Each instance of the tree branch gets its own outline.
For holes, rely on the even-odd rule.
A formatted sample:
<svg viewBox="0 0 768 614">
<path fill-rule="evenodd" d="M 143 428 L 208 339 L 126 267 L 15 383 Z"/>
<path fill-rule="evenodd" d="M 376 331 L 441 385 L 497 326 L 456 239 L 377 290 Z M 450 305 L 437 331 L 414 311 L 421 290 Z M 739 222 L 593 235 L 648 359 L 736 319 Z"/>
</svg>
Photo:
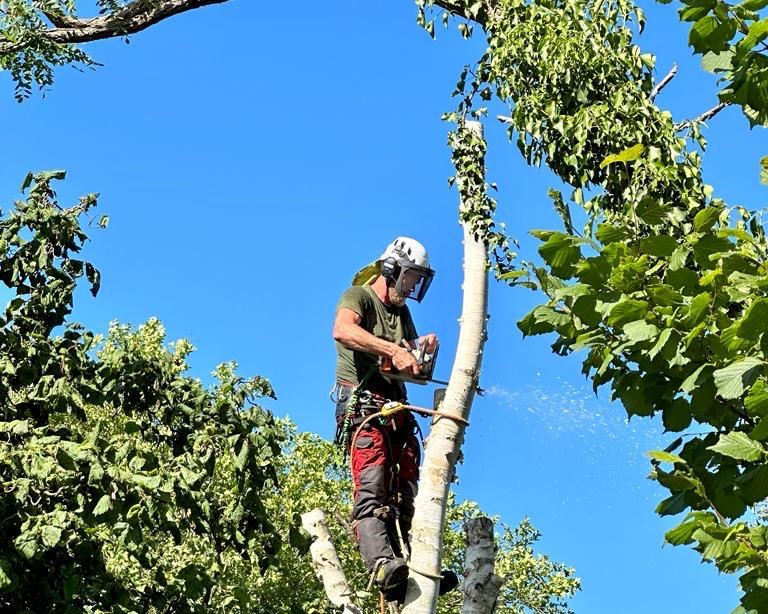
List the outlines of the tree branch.
<svg viewBox="0 0 768 614">
<path fill-rule="evenodd" d="M 36 37 L 41 37 L 51 42 L 62 44 L 70 44 L 86 42 L 127 35 L 138 32 L 172 16 L 205 6 L 226 2 L 227 0 L 135 0 L 113 12 L 102 16 L 85 19 L 74 18 L 57 13 L 43 13 L 55 28 L 35 31 L 32 36 L 21 42 L 0 41 L 0 54 L 15 52 L 32 44 Z"/>
<path fill-rule="evenodd" d="M 657 95 L 661 92 L 676 75 L 678 71 L 678 67 L 677 64 L 673 64 L 672 68 L 670 70 L 664 78 L 654 87 L 649 96 L 649 100 L 653 101 Z"/>
<path fill-rule="evenodd" d="M 730 102 L 720 102 L 719 104 L 702 114 L 700 116 L 693 120 L 693 122 L 705 122 L 709 120 L 731 104 Z"/>
<path fill-rule="evenodd" d="M 361 610 L 351 600 L 352 591 L 349 586 L 326 524 L 324 513 L 318 508 L 301 515 L 302 526 L 309 533 L 313 540 L 310 549 L 314 569 L 318 578 L 323 584 L 328 598 L 334 606 L 343 608 L 343 614 L 362 614 Z"/>
<path fill-rule="evenodd" d="M 467 10 L 470 3 L 466 2 L 449 0 L 433 0 L 433 6 L 439 7 L 455 16 L 468 19 L 475 22 L 484 27 L 487 23 L 488 19 L 494 8 L 494 2 L 491 0 L 485 0 L 479 13 L 474 17 L 470 15 Z"/>
</svg>

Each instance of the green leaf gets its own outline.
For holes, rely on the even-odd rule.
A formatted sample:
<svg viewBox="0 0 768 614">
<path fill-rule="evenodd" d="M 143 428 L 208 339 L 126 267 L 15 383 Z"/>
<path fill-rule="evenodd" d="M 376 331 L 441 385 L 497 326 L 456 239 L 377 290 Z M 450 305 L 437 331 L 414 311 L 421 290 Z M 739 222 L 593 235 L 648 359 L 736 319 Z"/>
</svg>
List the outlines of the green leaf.
<svg viewBox="0 0 768 614">
<path fill-rule="evenodd" d="M 684 380 L 681 385 L 680 388 L 683 392 L 690 393 L 700 384 L 699 379 L 703 371 L 709 367 L 711 368 L 711 365 L 705 364 L 699 367 Z"/>
<path fill-rule="evenodd" d="M 760 180 L 762 184 L 768 185 L 768 156 L 765 156 L 760 159 L 760 164 L 761 168 L 760 173 Z"/>
<path fill-rule="evenodd" d="M 693 543 L 693 534 L 700 526 L 699 522 L 695 520 L 689 520 L 666 532 L 665 535 L 665 541 L 673 545 L 681 545 Z"/>
<path fill-rule="evenodd" d="M 29 530 L 23 532 L 13 541 L 16 548 L 25 558 L 30 559 L 36 557 L 40 550 L 38 541 L 35 535 Z"/>
<path fill-rule="evenodd" d="M 669 340 L 672 333 L 672 329 L 667 328 L 662 331 L 658 339 L 652 348 L 648 352 L 649 357 L 653 359 L 659 354 Z"/>
<path fill-rule="evenodd" d="M 729 252 L 734 248 L 734 244 L 726 238 L 716 236 L 712 234 L 707 234 L 702 237 L 694 244 L 693 251 L 694 257 L 699 265 L 707 269 L 714 267 L 713 260 L 716 254 L 720 254 Z"/>
<path fill-rule="evenodd" d="M 603 223 L 599 225 L 594 237 L 603 245 L 607 245 L 615 242 L 624 241 L 631 235 L 628 230 L 622 227 L 614 226 L 608 223 Z"/>
<path fill-rule="evenodd" d="M 738 431 L 734 431 L 720 436 L 717 444 L 707 447 L 711 450 L 733 459 L 753 462 L 759 460 L 764 457 L 764 447 L 760 443 L 753 440 L 745 433 Z"/>
<path fill-rule="evenodd" d="M 11 570 L 11 566 L 6 559 L 2 558 L 0 561 L 0 590 L 5 590 L 12 586 L 13 582 L 12 578 L 10 574 Z"/>
<path fill-rule="evenodd" d="M 736 481 L 739 487 L 739 493 L 747 504 L 751 505 L 764 500 L 768 497 L 768 465 L 762 464 L 755 467 L 748 468 L 743 474 L 738 477 Z"/>
<path fill-rule="evenodd" d="M 112 501 L 110 495 L 103 495 L 99 500 L 93 510 L 93 515 L 97 517 L 104 514 L 112 509 Z"/>
<path fill-rule="evenodd" d="M 574 241 L 574 237 L 561 233 L 554 233 L 538 250 L 543 259 L 550 265 L 553 274 L 564 279 L 573 276 L 574 270 L 574 266 L 581 258 L 581 254 L 580 250 Z"/>
<path fill-rule="evenodd" d="M 690 424 L 693 418 L 689 402 L 685 399 L 679 398 L 663 408 L 662 419 L 666 431 L 675 432 L 680 432 L 687 428 Z"/>
<path fill-rule="evenodd" d="M 529 273 L 525 270 L 513 270 L 498 276 L 497 279 L 503 281 L 517 278 L 523 276 L 527 276 Z"/>
<path fill-rule="evenodd" d="M 755 342 L 759 336 L 768 331 L 768 299 L 764 298 L 758 298 L 749 306 L 743 316 L 738 322 L 737 336 L 743 339 Z"/>
<path fill-rule="evenodd" d="M 646 452 L 646 455 L 650 458 L 657 461 L 662 462 L 679 463 L 687 465 L 687 462 L 681 457 L 677 455 L 667 452 L 663 450 L 654 450 Z"/>
<path fill-rule="evenodd" d="M 618 328 L 629 322 L 642 319 L 648 311 L 648 306 L 647 302 L 630 299 L 617 303 L 611 310 L 607 320 L 608 325 Z"/>
<path fill-rule="evenodd" d="M 712 298 L 710 294 L 704 291 L 692 299 L 688 309 L 688 314 L 687 323 L 691 326 L 698 324 L 708 312 Z"/>
<path fill-rule="evenodd" d="M 40 531 L 42 542 L 46 547 L 52 548 L 58 545 L 62 536 L 62 530 L 60 527 L 51 525 L 43 525 Z"/>
<path fill-rule="evenodd" d="M 652 235 L 645 238 L 640 241 L 640 249 L 642 253 L 658 257 L 669 257 L 677 247 L 677 241 L 672 236 L 666 235 Z"/>
<path fill-rule="evenodd" d="M 745 0 L 738 5 L 739 6 L 749 11 L 758 11 L 768 6 L 768 0 Z"/>
<path fill-rule="evenodd" d="M 665 499 L 658 504 L 655 511 L 661 516 L 675 515 L 685 510 L 688 506 L 685 500 L 685 493 L 678 493 Z"/>
<path fill-rule="evenodd" d="M 659 331 L 655 325 L 646 323 L 644 320 L 640 320 L 630 322 L 624 325 L 623 329 L 625 334 L 630 341 L 638 342 L 653 339 L 658 335 Z"/>
<path fill-rule="evenodd" d="M 762 417 L 754 428 L 750 431 L 749 436 L 753 439 L 757 441 L 765 441 L 768 437 L 768 419 Z"/>
<path fill-rule="evenodd" d="M 709 231 L 718 219 L 722 211 L 720 207 L 709 206 L 698 212 L 694 218 L 694 229 L 698 232 L 705 232 Z"/>
<path fill-rule="evenodd" d="M 761 360 L 749 357 L 735 362 L 724 368 L 714 371 L 714 379 L 718 394 L 725 399 L 732 399 L 739 398 L 744 392 L 748 388 L 752 385 L 760 374 L 764 369 L 764 364 Z"/>
<path fill-rule="evenodd" d="M 667 280 L 673 285 L 675 285 L 670 279 L 671 274 L 681 269 L 685 270 L 696 278 L 697 283 L 698 279 L 693 272 L 683 268 L 686 264 L 688 257 L 691 252 L 690 248 L 686 246 L 681 246 L 675 249 L 670 259 L 670 271 L 667 275 Z"/>
<path fill-rule="evenodd" d="M 729 20 L 721 24 L 715 16 L 708 15 L 695 22 L 689 34 L 689 43 L 697 53 L 705 53 L 709 51 L 723 51 L 727 50 L 727 44 L 736 32 L 736 27 L 735 23 Z"/>
<path fill-rule="evenodd" d="M 619 162 L 629 162 L 634 161 L 640 158 L 645 150 L 645 147 L 639 143 L 623 150 L 617 154 L 613 154 L 606 157 L 600 164 L 600 168 L 603 168 L 612 163 Z"/>
<path fill-rule="evenodd" d="M 654 199 L 646 197 L 638 204 L 635 211 L 638 217 L 651 226 L 660 224 L 666 219 L 667 213 L 667 208 Z"/>
<path fill-rule="evenodd" d="M 732 60 L 733 60 L 734 53 L 730 48 L 729 50 L 718 52 L 706 52 L 702 58 L 702 67 L 706 72 L 715 73 L 734 69 L 733 68 Z"/>
<path fill-rule="evenodd" d="M 745 406 L 749 414 L 753 416 L 768 417 L 768 388 L 764 380 L 760 379 L 751 387 L 745 399 Z"/>
</svg>

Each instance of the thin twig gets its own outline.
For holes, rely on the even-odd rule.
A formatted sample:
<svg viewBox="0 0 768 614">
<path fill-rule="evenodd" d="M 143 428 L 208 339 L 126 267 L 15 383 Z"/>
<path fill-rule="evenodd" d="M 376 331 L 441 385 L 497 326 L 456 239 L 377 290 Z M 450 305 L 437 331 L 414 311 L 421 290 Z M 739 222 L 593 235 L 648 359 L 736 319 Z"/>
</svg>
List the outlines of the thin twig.
<svg viewBox="0 0 768 614">
<path fill-rule="evenodd" d="M 676 75 L 678 71 L 678 68 L 677 64 L 673 64 L 672 68 L 670 70 L 664 78 L 654 87 L 649 96 L 649 100 L 653 101 L 656 97 Z"/>
</svg>

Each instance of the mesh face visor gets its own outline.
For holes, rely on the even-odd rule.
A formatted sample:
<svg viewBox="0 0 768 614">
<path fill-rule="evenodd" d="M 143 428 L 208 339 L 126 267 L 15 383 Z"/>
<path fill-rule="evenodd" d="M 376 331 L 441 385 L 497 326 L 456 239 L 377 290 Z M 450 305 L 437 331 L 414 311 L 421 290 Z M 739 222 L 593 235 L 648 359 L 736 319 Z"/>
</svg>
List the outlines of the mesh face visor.
<svg viewBox="0 0 768 614">
<path fill-rule="evenodd" d="M 402 266 L 395 287 L 396 292 L 401 295 L 419 302 L 423 299 L 430 285 L 435 272 L 431 269 L 414 265 L 406 266 Z"/>
</svg>

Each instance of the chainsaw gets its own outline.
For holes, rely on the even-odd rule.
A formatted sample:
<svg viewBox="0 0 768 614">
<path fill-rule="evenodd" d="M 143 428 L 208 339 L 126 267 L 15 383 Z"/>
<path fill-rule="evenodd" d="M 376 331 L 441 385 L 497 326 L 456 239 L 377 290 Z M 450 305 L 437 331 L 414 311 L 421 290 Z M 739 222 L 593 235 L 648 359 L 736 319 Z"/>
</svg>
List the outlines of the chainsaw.
<svg viewBox="0 0 768 614">
<path fill-rule="evenodd" d="M 419 374 L 416 376 L 400 372 L 394 366 L 390 357 L 382 357 L 380 365 L 380 370 L 381 374 L 391 379 L 409 382 L 421 385 L 425 385 L 429 382 L 448 385 L 448 382 L 435 379 L 432 376 L 434 369 L 439 348 L 439 344 L 436 344 L 433 352 L 428 352 L 426 348 L 426 343 L 416 340 L 412 342 L 404 340 L 402 342 L 403 347 L 413 355 L 419 368 Z"/>
</svg>

